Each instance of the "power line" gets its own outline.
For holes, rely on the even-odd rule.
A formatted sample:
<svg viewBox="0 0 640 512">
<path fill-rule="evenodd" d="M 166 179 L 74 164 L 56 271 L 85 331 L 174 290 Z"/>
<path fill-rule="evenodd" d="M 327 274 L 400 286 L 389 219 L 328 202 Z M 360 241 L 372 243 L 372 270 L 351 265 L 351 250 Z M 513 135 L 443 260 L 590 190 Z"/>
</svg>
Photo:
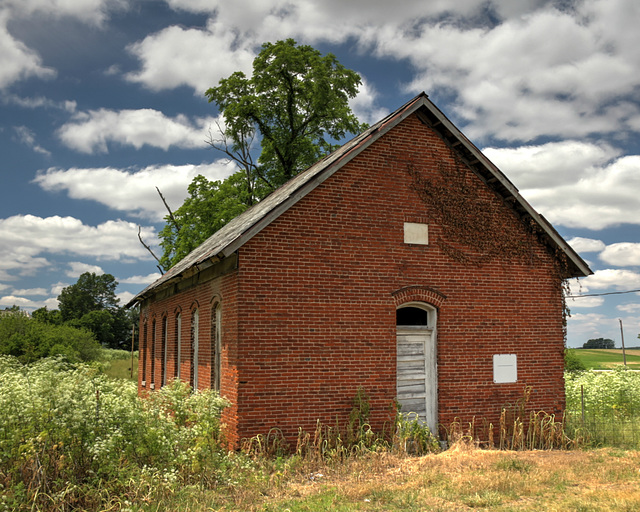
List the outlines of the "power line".
<svg viewBox="0 0 640 512">
<path fill-rule="evenodd" d="M 609 292 L 589 294 L 573 295 L 568 295 L 565 297 L 570 298 L 593 297 L 602 296 L 612 295 L 616 295 L 632 293 L 636 293 L 640 292 L 640 289 L 636 289 L 634 290 L 623 291 L 615 292 Z"/>
</svg>

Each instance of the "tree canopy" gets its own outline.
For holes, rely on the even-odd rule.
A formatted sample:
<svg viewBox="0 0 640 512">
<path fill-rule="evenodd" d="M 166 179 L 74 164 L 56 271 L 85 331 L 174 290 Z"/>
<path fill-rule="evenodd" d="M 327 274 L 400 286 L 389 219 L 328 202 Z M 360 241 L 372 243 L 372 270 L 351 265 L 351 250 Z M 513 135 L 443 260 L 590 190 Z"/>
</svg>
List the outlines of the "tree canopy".
<svg viewBox="0 0 640 512">
<path fill-rule="evenodd" d="M 349 133 L 356 134 L 367 127 L 356 119 L 348 101 L 356 96 L 361 80 L 357 73 L 342 66 L 333 54 L 323 55 L 311 46 L 298 44 L 292 39 L 272 43 L 265 43 L 253 63 L 253 72 L 251 78 L 239 71 L 220 81 L 218 85 L 206 91 L 206 97 L 219 108 L 223 121 L 218 125 L 219 135 L 210 134 L 208 143 L 238 165 L 239 171 L 223 181 L 210 181 L 199 175 L 189 186 L 189 196 L 181 207 L 166 217 L 167 224 L 160 233 L 163 255 L 159 262 L 164 269 L 169 268 L 233 218 L 294 176 L 338 147 L 337 143 Z M 261 152 L 255 158 L 255 147 L 259 142 Z"/>
<path fill-rule="evenodd" d="M 114 276 L 108 273 L 99 275 L 87 272 L 79 276 L 78 281 L 74 284 L 64 288 L 58 297 L 59 311 L 50 311 L 44 308 L 34 311 L 33 318 L 43 323 L 54 325 L 65 325 L 91 332 L 101 345 L 111 348 L 127 348 L 129 343 L 131 327 L 135 320 L 135 312 L 130 312 L 119 306 L 119 300 L 115 293 L 118 283 Z"/>
<path fill-rule="evenodd" d="M 585 343 L 583 344 L 583 348 L 588 349 L 611 349 L 615 348 L 615 343 L 612 339 L 598 338 L 596 339 L 590 339 Z"/>
</svg>

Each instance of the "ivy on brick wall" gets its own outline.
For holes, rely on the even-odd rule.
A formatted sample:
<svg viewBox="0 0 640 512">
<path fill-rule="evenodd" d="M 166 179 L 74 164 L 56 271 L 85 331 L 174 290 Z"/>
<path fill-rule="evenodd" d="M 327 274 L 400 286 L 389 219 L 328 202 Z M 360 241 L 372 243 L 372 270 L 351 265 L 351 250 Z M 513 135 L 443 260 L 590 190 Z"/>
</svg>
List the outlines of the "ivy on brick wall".
<svg viewBox="0 0 640 512">
<path fill-rule="evenodd" d="M 444 156 L 435 151 L 431 152 L 432 161 L 436 163 L 437 172 L 427 174 L 418 169 L 412 161 L 406 163 L 406 169 L 411 179 L 411 187 L 428 207 L 434 221 L 442 230 L 443 236 L 433 241 L 445 254 L 457 262 L 479 266 L 491 261 L 499 261 L 533 266 L 541 261 L 535 249 L 540 242 L 542 233 L 537 223 L 532 218 L 520 219 L 510 210 L 516 198 L 502 198 L 489 187 L 464 164 L 454 149 L 450 148 L 449 155 Z M 568 263 L 566 255 L 562 250 L 556 249 L 550 271 L 555 284 L 562 293 L 564 326 L 569 312 L 564 298 L 568 291 Z"/>
</svg>

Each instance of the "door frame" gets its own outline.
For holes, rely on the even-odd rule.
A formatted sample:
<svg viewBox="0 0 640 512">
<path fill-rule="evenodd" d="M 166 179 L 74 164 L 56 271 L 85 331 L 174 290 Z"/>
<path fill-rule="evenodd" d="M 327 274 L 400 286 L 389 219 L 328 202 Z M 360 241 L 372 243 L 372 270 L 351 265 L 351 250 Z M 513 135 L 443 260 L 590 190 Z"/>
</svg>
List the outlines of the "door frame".
<svg viewBox="0 0 640 512">
<path fill-rule="evenodd" d="M 425 342 L 424 357 L 425 355 L 425 397 L 426 419 L 427 425 L 432 433 L 437 436 L 438 430 L 438 386 L 437 363 L 437 309 L 428 303 L 415 301 L 412 301 L 397 305 L 396 310 L 410 307 L 422 310 L 427 313 L 427 325 L 398 325 L 396 320 L 396 386 L 398 379 L 398 365 L 397 338 L 399 334 L 422 332 L 431 334 Z"/>
</svg>

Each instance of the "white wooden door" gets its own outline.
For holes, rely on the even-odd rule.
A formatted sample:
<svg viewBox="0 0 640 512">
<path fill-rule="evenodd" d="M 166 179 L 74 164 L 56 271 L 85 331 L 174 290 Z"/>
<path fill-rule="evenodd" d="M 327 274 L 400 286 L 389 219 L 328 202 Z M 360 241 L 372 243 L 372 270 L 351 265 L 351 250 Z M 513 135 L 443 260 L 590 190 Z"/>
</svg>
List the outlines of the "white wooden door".
<svg viewBox="0 0 640 512">
<path fill-rule="evenodd" d="M 420 326 L 397 326 L 397 397 L 402 413 L 413 413 L 423 422 L 427 424 L 433 434 L 437 434 L 437 393 L 436 356 L 433 330 Z"/>
</svg>

